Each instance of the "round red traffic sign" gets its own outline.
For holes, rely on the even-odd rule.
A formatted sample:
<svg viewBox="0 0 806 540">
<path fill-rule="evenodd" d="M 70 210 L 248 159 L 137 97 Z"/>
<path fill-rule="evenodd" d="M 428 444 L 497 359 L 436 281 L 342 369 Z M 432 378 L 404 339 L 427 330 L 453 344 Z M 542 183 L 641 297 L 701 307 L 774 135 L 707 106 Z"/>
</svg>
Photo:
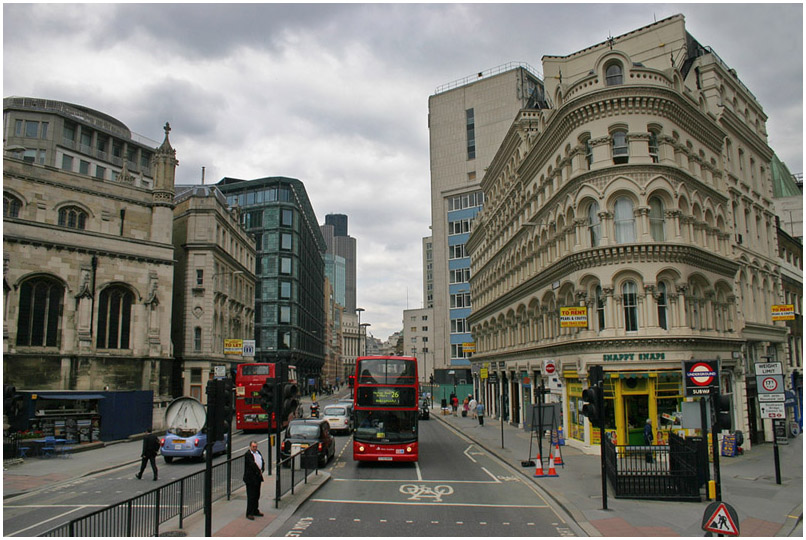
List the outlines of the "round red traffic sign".
<svg viewBox="0 0 806 540">
<path fill-rule="evenodd" d="M 769 392 L 773 392 L 778 388 L 778 383 L 775 378 L 771 377 L 767 377 L 762 380 L 762 385 L 765 390 Z"/>
<path fill-rule="evenodd" d="M 546 374 L 551 375 L 555 373 L 556 369 L 555 364 L 552 362 L 547 362 L 545 366 L 545 370 Z"/>
<path fill-rule="evenodd" d="M 705 386 L 710 385 L 715 378 L 716 374 L 708 364 L 700 362 L 694 365 L 687 374 L 693 383 L 699 386 Z"/>
</svg>

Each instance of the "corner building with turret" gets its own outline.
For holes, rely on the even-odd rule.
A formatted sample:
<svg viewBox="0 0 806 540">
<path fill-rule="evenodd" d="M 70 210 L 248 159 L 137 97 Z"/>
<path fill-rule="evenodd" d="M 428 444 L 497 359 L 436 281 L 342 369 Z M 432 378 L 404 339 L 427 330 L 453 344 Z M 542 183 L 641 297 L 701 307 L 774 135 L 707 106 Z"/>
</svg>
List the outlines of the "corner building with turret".
<svg viewBox="0 0 806 540">
<path fill-rule="evenodd" d="M 682 366 L 686 360 L 720 360 L 718 383 L 722 394 L 730 397 L 732 429 L 745 432 L 745 447 L 772 438 L 771 422 L 760 417 L 756 396 L 754 364 L 786 355 L 786 326 L 771 319 L 771 305 L 783 303 L 770 169 L 774 153 L 767 143 L 766 117 L 760 103 L 717 54 L 690 35 L 680 14 L 566 56 L 543 56 L 543 70 L 547 109 L 520 109 L 482 180 L 485 208 L 477 215 L 466 249 L 470 252 L 473 310 L 468 319 L 476 345 L 474 373 L 476 386 L 493 413 L 521 426 L 542 382 L 549 391 L 548 401 L 562 402 L 564 439 L 578 446 L 598 445 L 598 432 L 579 411 L 590 367 L 604 367 L 606 432 L 619 444 L 643 444 L 643 426 L 649 417 L 658 443 L 671 431 L 684 429 L 681 420 L 687 407 Z"/>
</svg>

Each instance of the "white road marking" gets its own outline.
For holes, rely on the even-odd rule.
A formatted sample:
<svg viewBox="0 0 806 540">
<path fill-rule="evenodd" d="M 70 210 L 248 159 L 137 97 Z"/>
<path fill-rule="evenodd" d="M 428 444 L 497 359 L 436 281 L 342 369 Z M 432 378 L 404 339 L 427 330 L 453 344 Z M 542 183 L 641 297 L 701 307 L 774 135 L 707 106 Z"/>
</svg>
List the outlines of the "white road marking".
<svg viewBox="0 0 806 540">
<path fill-rule="evenodd" d="M 59 519 L 67 515 L 85 507 L 83 506 L 78 506 L 78 507 L 43 521 L 28 527 L 12 533 L 3 533 L 7 536 L 15 536 L 25 532 L 31 529 L 53 520 Z"/>
<path fill-rule="evenodd" d="M 422 475 L 421 470 L 419 466 L 419 462 L 415 462 L 415 466 L 417 474 L 417 477 L 418 481 L 422 481 Z"/>
<path fill-rule="evenodd" d="M 314 498 L 316 499 L 308 499 L 313 502 L 344 504 L 364 504 L 387 505 L 429 506 L 464 507 L 495 508 L 526 508 L 531 509 L 550 508 L 550 505 L 524 505 L 502 504 L 485 504 L 463 503 L 443 503 L 429 502 L 425 503 L 392 501 L 376 501 L 356 500 L 330 499 Z"/>
</svg>

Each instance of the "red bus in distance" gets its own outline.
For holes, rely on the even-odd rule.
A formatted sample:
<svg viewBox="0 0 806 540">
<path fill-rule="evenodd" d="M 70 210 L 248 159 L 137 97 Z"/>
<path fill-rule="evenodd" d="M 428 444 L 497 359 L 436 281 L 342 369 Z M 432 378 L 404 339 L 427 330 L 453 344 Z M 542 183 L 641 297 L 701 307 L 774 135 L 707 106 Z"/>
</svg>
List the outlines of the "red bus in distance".
<svg viewBox="0 0 806 540">
<path fill-rule="evenodd" d="M 268 431 L 268 414 L 260 405 L 260 391 L 267 379 L 276 379 L 276 363 L 243 363 L 237 365 L 235 380 L 235 403 L 236 429 L 247 431 Z M 288 366 L 289 382 L 297 382 L 296 370 L 295 366 Z M 272 431 L 276 430 L 276 419 L 272 418 Z M 282 427 L 288 425 L 285 420 Z"/>
</svg>

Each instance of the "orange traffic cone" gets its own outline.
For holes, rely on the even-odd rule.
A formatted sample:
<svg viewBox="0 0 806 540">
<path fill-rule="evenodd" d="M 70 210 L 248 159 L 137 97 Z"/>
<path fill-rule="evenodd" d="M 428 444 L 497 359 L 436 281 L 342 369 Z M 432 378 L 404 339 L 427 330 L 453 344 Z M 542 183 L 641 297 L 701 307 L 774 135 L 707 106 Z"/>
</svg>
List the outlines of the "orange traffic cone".
<svg viewBox="0 0 806 540">
<path fill-rule="evenodd" d="M 561 452 L 560 454 L 559 442 L 557 442 L 555 446 L 556 450 L 555 461 L 555 465 L 562 466 L 564 467 L 564 463 L 562 459 Z"/>
<path fill-rule="evenodd" d="M 546 476 L 543 471 L 541 454 L 540 453 L 538 449 L 536 460 L 537 464 L 536 469 L 534 476 L 537 477 L 542 477 Z"/>
<path fill-rule="evenodd" d="M 547 474 L 544 476 L 551 477 L 558 477 L 558 475 L 556 471 L 556 462 L 552 452 L 550 455 L 549 462 L 549 470 Z"/>
</svg>

